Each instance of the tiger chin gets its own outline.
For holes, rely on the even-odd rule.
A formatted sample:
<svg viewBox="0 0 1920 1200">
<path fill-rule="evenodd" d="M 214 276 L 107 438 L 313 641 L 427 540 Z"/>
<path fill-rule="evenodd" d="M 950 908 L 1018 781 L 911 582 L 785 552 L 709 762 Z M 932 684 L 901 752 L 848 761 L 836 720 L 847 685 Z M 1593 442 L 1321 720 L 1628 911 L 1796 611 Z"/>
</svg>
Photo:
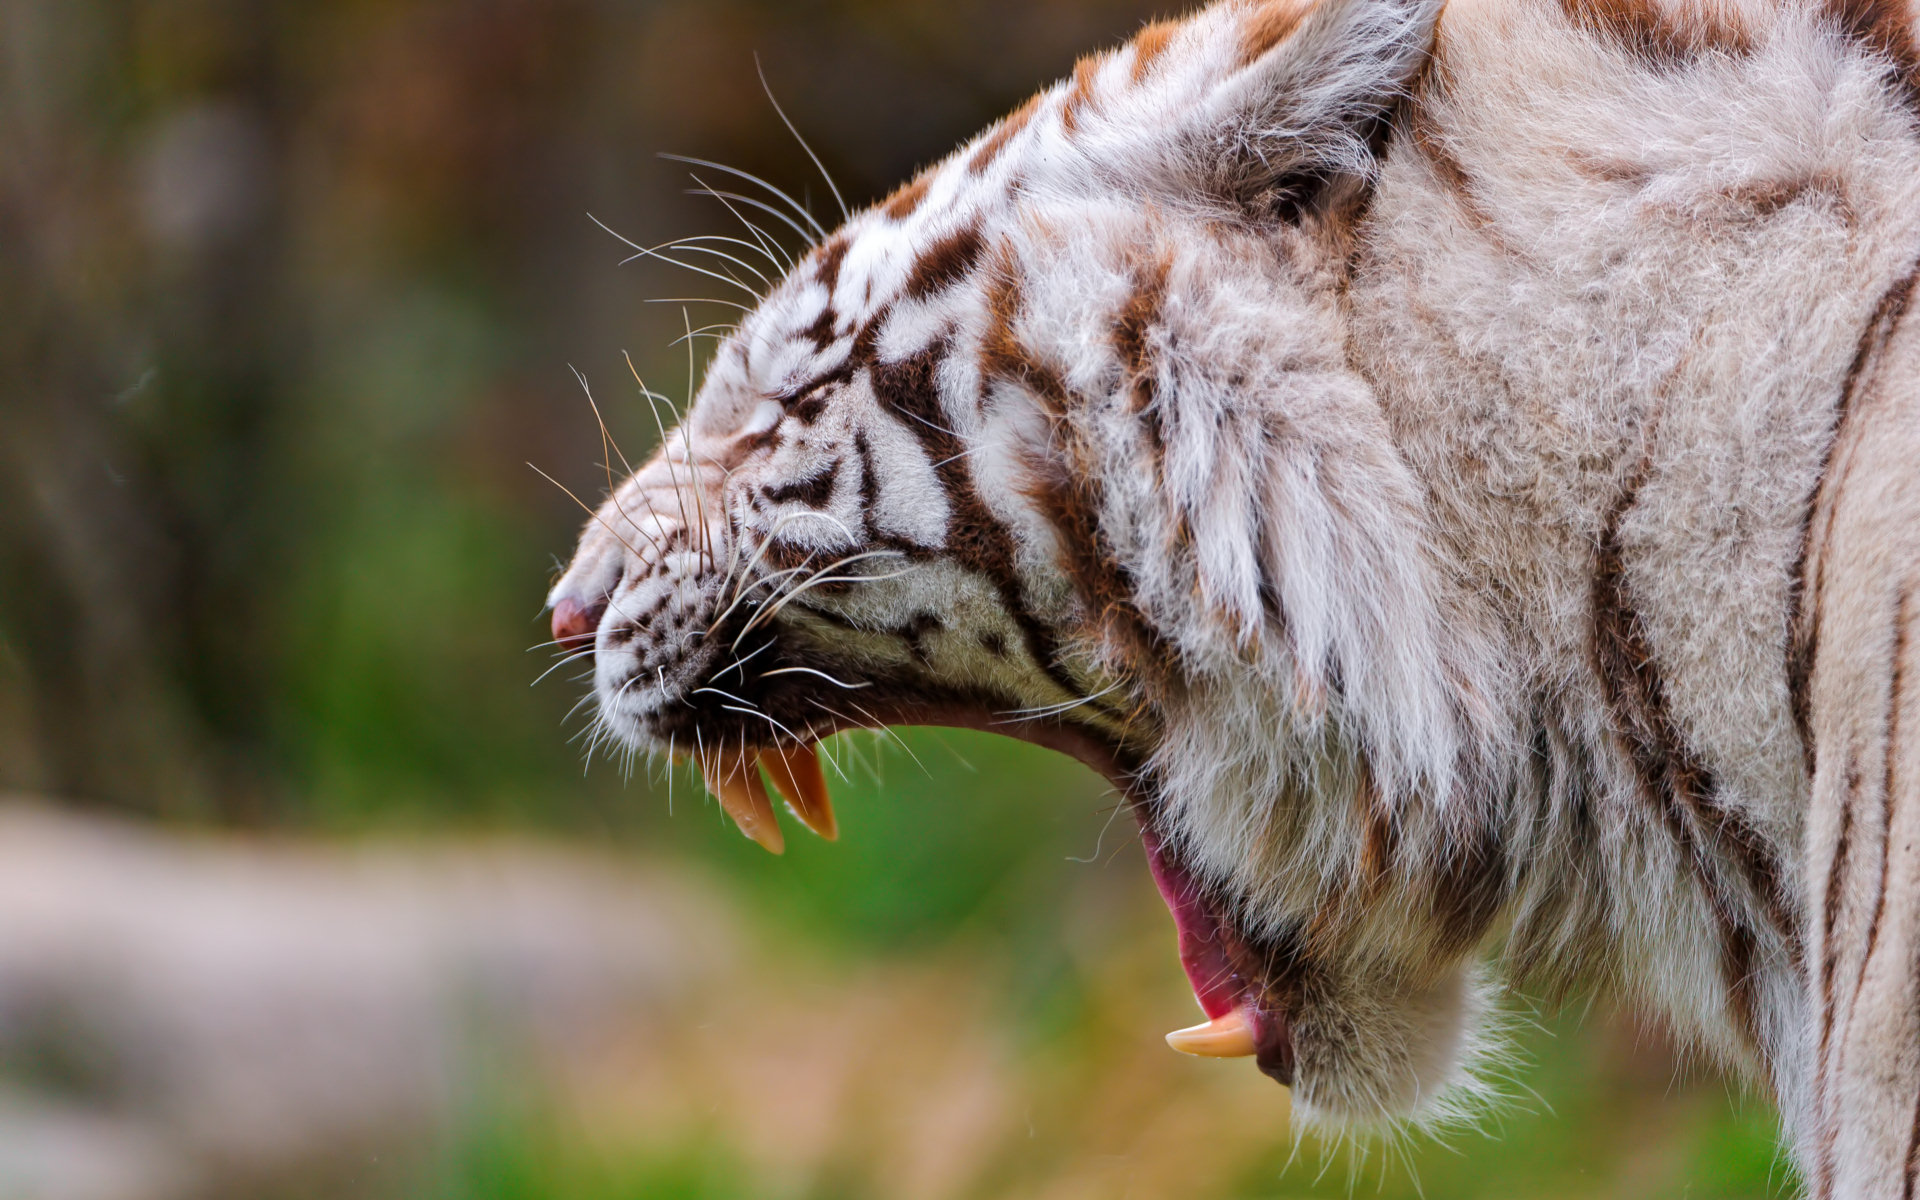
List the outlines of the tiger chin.
<svg viewBox="0 0 1920 1200">
<path fill-rule="evenodd" d="M 1920 1156 L 1919 855 L 1915 586 L 1920 580 L 1920 343 L 1908 318 L 1920 248 L 1920 59 L 1905 11 L 1889 4 L 1515 0 L 1226 0 L 1106 52 L 814 246 L 721 344 L 687 418 L 595 514 L 550 601 L 558 642 L 592 654 L 600 722 L 633 747 L 692 759 L 745 835 L 779 852 L 777 798 L 814 833 L 838 835 L 815 744 L 848 727 L 930 723 L 1007 733 L 1073 755 L 1107 778 L 1132 809 L 1206 1023 L 1168 1039 L 1190 1053 L 1247 1059 L 1294 1090 L 1299 1114 L 1338 1126 L 1445 1117 L 1469 1101 L 1503 987 L 1549 996 L 1597 987 L 1654 1010 L 1705 1055 L 1769 1084 L 1812 1195 L 1908 1195 Z"/>
</svg>

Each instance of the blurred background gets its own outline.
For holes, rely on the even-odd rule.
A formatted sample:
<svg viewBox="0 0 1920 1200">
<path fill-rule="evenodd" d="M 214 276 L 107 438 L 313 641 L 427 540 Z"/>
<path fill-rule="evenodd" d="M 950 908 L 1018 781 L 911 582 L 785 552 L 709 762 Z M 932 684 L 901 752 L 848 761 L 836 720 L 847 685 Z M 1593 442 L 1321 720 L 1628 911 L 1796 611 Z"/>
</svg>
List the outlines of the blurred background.
<svg viewBox="0 0 1920 1200">
<path fill-rule="evenodd" d="M 1476 1132 L 1329 1145 L 1290 1129 L 1286 1094 L 1247 1065 L 1179 1059 L 1159 1037 L 1195 1012 L 1130 827 L 1096 779 L 1065 761 L 994 738 L 932 731 L 841 741 L 843 844 L 800 841 L 774 861 L 737 836 L 691 782 L 584 756 L 579 682 L 547 678 L 541 598 L 583 515 L 535 466 L 593 503 L 607 486 L 599 429 L 571 367 L 583 373 L 628 457 L 646 454 L 655 434 L 622 355 L 669 395 L 690 388 L 685 329 L 727 320 L 721 283 L 638 262 L 588 215 L 639 243 L 735 229 L 664 151 L 715 159 L 777 182 L 829 217 L 826 189 L 763 95 L 754 60 L 850 200 L 866 203 L 1164 5 L 1123 0 L 0 0 L 0 1200 L 183 1200 L 220 1197 L 675 1198 L 1758 1196 L 1791 1194 L 1768 1106 L 1687 1065 L 1631 1013 L 1516 1009 L 1506 1105 Z"/>
</svg>

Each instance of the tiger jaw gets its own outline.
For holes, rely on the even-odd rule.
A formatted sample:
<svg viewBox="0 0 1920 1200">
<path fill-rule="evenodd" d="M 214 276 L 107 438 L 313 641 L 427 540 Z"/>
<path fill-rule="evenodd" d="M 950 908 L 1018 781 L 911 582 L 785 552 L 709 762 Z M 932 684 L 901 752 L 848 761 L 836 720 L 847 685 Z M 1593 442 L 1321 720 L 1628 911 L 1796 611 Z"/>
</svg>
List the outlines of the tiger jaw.
<svg viewBox="0 0 1920 1200">
<path fill-rule="evenodd" d="M 1076 720 L 1051 705 L 1021 714 L 1016 703 L 986 704 L 963 688 L 921 674 L 932 662 L 917 663 L 907 677 L 892 676 L 875 662 L 829 658 L 816 632 L 809 634 L 804 609 L 755 630 L 756 604 L 718 615 L 714 589 L 675 586 L 671 561 L 636 582 L 598 599 L 584 596 L 571 573 L 552 601 L 554 639 L 565 650 L 593 644 L 602 717 L 622 739 L 693 760 L 707 789 L 746 837 L 777 856 L 786 848 L 776 797 L 803 827 L 831 842 L 840 834 L 817 742 L 845 728 L 884 724 L 942 725 L 1009 735 L 1075 757 L 1110 781 L 1139 819 L 1152 876 L 1175 921 L 1181 962 L 1207 1023 L 1166 1036 L 1172 1049 L 1203 1057 L 1257 1057 L 1262 1070 L 1283 1083 L 1292 1083 L 1294 1054 L 1287 1021 L 1258 953 L 1155 830 L 1155 801 L 1136 764 L 1147 756 L 1143 747 L 1124 745 L 1092 721 Z M 678 637 L 641 624 L 639 613 L 687 630 L 707 621 L 699 636 Z M 768 725 L 766 734 L 754 729 L 756 717 Z"/>
</svg>

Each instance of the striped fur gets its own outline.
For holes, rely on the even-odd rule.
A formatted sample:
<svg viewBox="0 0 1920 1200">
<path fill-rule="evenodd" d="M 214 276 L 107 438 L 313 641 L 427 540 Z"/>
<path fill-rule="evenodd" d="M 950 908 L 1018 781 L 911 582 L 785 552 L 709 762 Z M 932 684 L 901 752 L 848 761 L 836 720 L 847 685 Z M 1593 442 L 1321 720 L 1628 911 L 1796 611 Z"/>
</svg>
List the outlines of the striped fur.
<svg viewBox="0 0 1920 1200">
<path fill-rule="evenodd" d="M 816 247 L 720 349 L 689 419 L 598 513 L 552 599 L 597 610 L 596 689 L 607 729 L 662 752 L 811 740 L 851 725 L 922 721 L 999 729 L 1080 755 L 1124 789 L 1164 873 L 1220 923 L 1222 967 L 1271 1029 L 1260 1060 L 1316 1119 L 1443 1118 L 1470 1094 L 1495 978 L 1548 993 L 1600 985 L 1658 1008 L 1702 1051 L 1770 1080 L 1813 1195 L 1911 1197 L 1920 1163 L 1920 351 L 1920 58 L 1909 14 L 1892 0 L 1454 0 L 1441 19 L 1430 0 L 1227 0 L 1100 56 Z"/>
</svg>

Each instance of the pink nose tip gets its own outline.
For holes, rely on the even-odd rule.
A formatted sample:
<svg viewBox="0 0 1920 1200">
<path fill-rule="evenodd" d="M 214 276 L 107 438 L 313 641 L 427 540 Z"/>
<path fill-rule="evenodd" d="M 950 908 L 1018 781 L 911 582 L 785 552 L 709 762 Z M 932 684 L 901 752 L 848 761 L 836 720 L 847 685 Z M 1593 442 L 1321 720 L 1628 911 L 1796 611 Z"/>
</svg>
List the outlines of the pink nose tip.
<svg viewBox="0 0 1920 1200">
<path fill-rule="evenodd" d="M 605 606 L 588 607 L 570 598 L 563 598 L 555 604 L 552 616 L 552 630 L 555 641 L 562 650 L 570 652 L 584 648 L 592 642 Z"/>
</svg>

